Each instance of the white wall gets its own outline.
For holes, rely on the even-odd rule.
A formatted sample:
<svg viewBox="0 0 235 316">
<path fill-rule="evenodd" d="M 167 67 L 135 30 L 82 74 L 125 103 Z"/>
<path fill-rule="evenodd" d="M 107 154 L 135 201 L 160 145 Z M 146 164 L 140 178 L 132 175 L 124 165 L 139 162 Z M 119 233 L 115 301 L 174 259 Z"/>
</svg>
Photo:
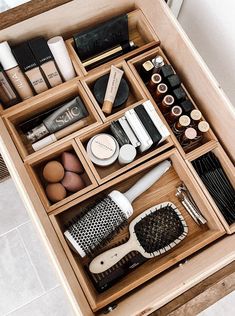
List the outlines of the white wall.
<svg viewBox="0 0 235 316">
<path fill-rule="evenodd" d="M 235 0 L 184 0 L 178 19 L 187 34 L 205 61 L 219 83 L 235 107 Z"/>
</svg>

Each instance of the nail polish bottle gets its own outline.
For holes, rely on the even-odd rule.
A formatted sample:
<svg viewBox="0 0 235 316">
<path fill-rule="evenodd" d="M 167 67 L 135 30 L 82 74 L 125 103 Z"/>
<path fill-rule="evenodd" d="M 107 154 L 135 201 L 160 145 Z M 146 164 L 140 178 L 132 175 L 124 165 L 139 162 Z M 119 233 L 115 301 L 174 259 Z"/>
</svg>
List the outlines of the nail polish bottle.
<svg viewBox="0 0 235 316">
<path fill-rule="evenodd" d="M 20 67 L 24 72 L 31 84 L 37 95 L 49 89 L 43 77 L 39 67 L 31 51 L 27 42 L 26 42 L 12 48 L 13 53 Z"/>
<path fill-rule="evenodd" d="M 36 37 L 38 38 L 31 39 L 29 42 L 29 46 L 32 51 L 34 56 L 36 59 L 47 79 L 49 83 L 50 87 L 54 87 L 62 83 L 62 79 L 61 76 L 58 71 L 52 54 L 47 44 L 47 41 L 42 37 Z"/>
<path fill-rule="evenodd" d="M 30 86 L 20 68 L 15 58 L 12 53 L 11 49 L 8 43 L 6 41 L 1 43 L 0 44 L 0 61 L 9 79 L 21 98 L 22 99 L 24 100 L 29 98 L 33 96 L 34 95 L 32 90 Z"/>
<path fill-rule="evenodd" d="M 14 105 L 20 101 L 19 97 L 18 97 L 16 92 L 9 81 L 9 80 L 1 65 L 0 66 L 0 100 L 4 108 L 8 108 Z"/>
</svg>

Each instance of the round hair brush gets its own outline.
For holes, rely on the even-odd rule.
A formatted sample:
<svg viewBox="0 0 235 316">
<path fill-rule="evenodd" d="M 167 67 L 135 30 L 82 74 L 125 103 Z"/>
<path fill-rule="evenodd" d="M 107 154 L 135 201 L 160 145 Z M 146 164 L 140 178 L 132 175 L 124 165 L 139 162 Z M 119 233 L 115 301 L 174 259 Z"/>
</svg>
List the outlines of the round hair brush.
<svg viewBox="0 0 235 316">
<path fill-rule="evenodd" d="M 85 214 L 79 218 L 75 218 L 64 234 L 68 241 L 71 247 L 83 257 L 86 255 L 92 255 L 96 251 L 105 245 L 112 236 L 117 233 L 123 223 L 127 223 L 127 219 L 133 214 L 132 202 L 144 192 L 148 189 L 170 168 L 171 163 L 168 159 L 159 164 L 146 174 L 127 191 L 124 193 L 114 190 L 106 197 L 94 206 L 92 206 L 83 212 Z"/>
<path fill-rule="evenodd" d="M 106 251 L 93 259 L 89 266 L 89 270 L 93 273 L 101 273 L 112 267 L 131 251 L 138 251 L 144 258 L 152 258 L 162 254 L 173 248 L 187 236 L 188 231 L 188 227 L 183 217 L 180 212 L 172 202 L 165 202 L 164 203 L 154 206 L 143 212 L 132 221 L 129 226 L 130 236 L 129 240 L 124 244 Z"/>
</svg>

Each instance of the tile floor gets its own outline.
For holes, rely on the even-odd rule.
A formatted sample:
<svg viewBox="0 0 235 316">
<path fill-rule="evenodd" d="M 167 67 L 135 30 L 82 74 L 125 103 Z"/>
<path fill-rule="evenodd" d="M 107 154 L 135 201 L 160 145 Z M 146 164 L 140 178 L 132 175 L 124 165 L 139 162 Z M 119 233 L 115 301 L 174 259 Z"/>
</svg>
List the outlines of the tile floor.
<svg viewBox="0 0 235 316">
<path fill-rule="evenodd" d="M 74 316 L 74 313 L 67 297 L 61 285 L 51 261 L 45 248 L 21 201 L 14 184 L 12 180 L 8 179 L 0 184 L 0 316 L 25 316 L 29 315 L 40 316 Z"/>
</svg>

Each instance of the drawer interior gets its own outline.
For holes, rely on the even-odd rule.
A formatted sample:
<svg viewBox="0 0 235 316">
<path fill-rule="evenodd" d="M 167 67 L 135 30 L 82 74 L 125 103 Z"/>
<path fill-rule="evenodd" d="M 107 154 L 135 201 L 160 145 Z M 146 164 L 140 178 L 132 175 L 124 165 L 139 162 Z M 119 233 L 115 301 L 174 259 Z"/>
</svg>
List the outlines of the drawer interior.
<svg viewBox="0 0 235 316">
<path fill-rule="evenodd" d="M 85 310 L 90 315 L 120 298 L 125 299 L 127 294 L 135 294 L 135 289 L 142 289 L 150 279 L 155 285 L 168 269 L 185 258 L 193 254 L 222 236 L 226 232 L 231 233 L 235 231 L 234 224 L 228 225 L 215 204 L 192 166 L 192 162 L 203 154 L 214 151 L 234 187 L 234 167 L 221 146 L 217 138 L 222 139 L 227 149 L 231 147 L 231 156 L 234 151 L 231 129 L 232 116 L 226 106 L 223 113 L 220 106 L 223 102 L 227 105 L 226 100 L 219 96 L 209 78 L 201 73 L 202 69 L 188 45 L 184 44 L 184 40 L 162 1 L 156 1 L 154 7 L 151 0 L 144 1 L 140 0 L 134 1 L 120 0 L 118 4 L 103 0 L 95 2 L 88 0 L 88 5 L 79 4 L 75 1 L 21 23 L 0 32 L 0 40 L 8 40 L 13 44 L 41 34 L 47 38 L 57 35 L 63 35 L 73 64 L 78 77 L 0 112 L 12 140 L 22 160 L 27 174 L 31 178 L 27 185 L 35 188 L 36 193 L 30 195 L 31 200 L 39 197 L 43 207 L 44 216 L 51 221 L 62 248 L 62 255 L 58 256 L 59 262 L 63 263 L 68 260 L 77 277 L 68 276 L 68 272 L 64 271 L 78 302 L 79 298 L 79 289 L 91 308 Z M 70 248 L 63 235 L 68 223 L 86 207 L 101 199 L 115 189 L 123 192 L 152 168 L 167 158 L 173 163 L 171 169 L 157 182 L 133 203 L 134 213 L 131 220 L 148 208 L 165 201 L 172 201 L 181 212 L 189 228 L 188 236 L 176 247 L 162 255 L 150 260 L 142 259 L 141 264 L 124 277 L 117 279 L 113 284 L 104 282 L 103 291 L 97 290 L 97 285 L 103 276 L 90 275 L 87 268 L 90 258 L 82 258 Z M 150 99 L 159 116 L 170 132 L 170 136 L 165 141 L 143 153 L 138 153 L 134 161 L 122 167 L 117 162 L 105 168 L 94 165 L 87 154 L 86 147 L 89 139 L 98 133 L 110 133 L 110 124 L 130 110 Z M 141 78 L 139 73 L 142 63 L 156 56 L 161 55 L 166 63 L 172 65 L 182 81 L 187 97 L 209 122 L 211 128 L 196 146 L 185 150 L 181 146 Z M 138 46 L 136 49 L 115 59 L 89 71 L 84 67 L 75 50 L 72 35 L 77 32 L 106 21 L 111 17 L 128 12 L 129 36 Z M 32 148 L 19 128 L 20 124 L 40 114 L 74 98 L 79 95 L 90 115 L 83 120 L 83 126 L 69 132 L 59 140 L 36 152 Z M 76 154 L 83 166 L 86 186 L 83 190 L 69 195 L 60 202 L 51 203 L 45 193 L 45 184 L 41 174 L 44 164 L 52 159 L 60 161 L 60 154 L 65 151 Z M 129 98 L 122 108 L 110 115 L 105 115 L 93 94 L 94 82 L 101 76 L 110 72 L 111 64 L 124 70 L 124 77 L 128 83 L 130 90 Z M 208 222 L 204 225 L 197 225 L 190 215 L 175 196 L 177 186 L 182 182 L 186 185 L 198 207 Z M 128 227 L 124 227 L 101 251 L 128 240 Z M 208 97 L 213 101 L 214 109 L 213 114 L 208 103 Z M 44 226 L 48 241 L 52 238 L 49 230 Z M 58 15 L 62 15 L 66 18 L 58 24 Z M 226 120 L 221 121 L 222 114 L 226 115 Z M 192 71 L 187 71 L 190 64 Z M 136 257 L 136 253 L 130 255 Z M 216 137 L 213 130 L 217 132 Z"/>
<path fill-rule="evenodd" d="M 101 308 L 122 296 L 153 277 L 157 275 L 184 258 L 205 246 L 223 234 L 223 228 L 208 202 L 204 197 L 199 187 L 191 176 L 190 172 L 186 165 L 179 154 L 175 150 L 171 150 L 160 157 L 150 161 L 119 177 L 105 185 L 101 186 L 96 190 L 97 194 L 94 197 L 94 193 L 88 194 L 85 200 L 76 204 L 76 200 L 72 201 L 73 206 L 69 208 L 60 208 L 51 214 L 51 218 L 54 223 L 58 235 L 62 243 L 67 254 L 70 258 L 79 280 L 83 285 L 89 300 L 94 310 Z M 134 212 L 132 219 L 148 208 L 160 203 L 170 201 L 176 205 L 184 217 L 189 229 L 188 236 L 176 247 L 162 255 L 148 260 L 135 269 L 109 289 L 102 293 L 97 293 L 86 271 L 89 261 L 87 257 L 82 260 L 80 256 L 70 249 L 63 235 L 69 222 L 85 208 L 94 203 L 94 199 L 100 200 L 114 189 L 124 192 L 148 171 L 164 159 L 170 159 L 172 163 L 172 167 L 148 190 L 135 200 L 133 204 Z M 175 196 L 176 187 L 183 181 L 191 193 L 196 203 L 207 220 L 207 224 L 199 226 L 195 223 Z M 101 249 L 102 251 L 125 241 L 129 234 L 127 226 L 105 247 Z M 96 278 L 101 277 L 99 274 Z"/>
</svg>

